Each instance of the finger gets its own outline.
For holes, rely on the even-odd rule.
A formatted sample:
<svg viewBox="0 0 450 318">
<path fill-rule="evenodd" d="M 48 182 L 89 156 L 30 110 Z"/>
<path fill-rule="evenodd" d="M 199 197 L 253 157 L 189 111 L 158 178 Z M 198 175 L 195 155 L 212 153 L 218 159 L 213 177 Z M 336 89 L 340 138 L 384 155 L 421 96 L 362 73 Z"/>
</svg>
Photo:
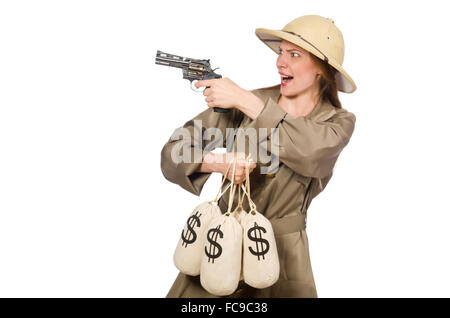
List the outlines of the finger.
<svg viewBox="0 0 450 318">
<path fill-rule="evenodd" d="M 234 176 L 236 177 L 234 178 L 243 178 L 241 177 L 245 174 L 241 173 L 237 173 L 237 171 Z"/>
<path fill-rule="evenodd" d="M 211 96 L 207 96 L 205 99 L 206 103 L 207 102 L 215 103 L 217 101 L 216 97 Z"/>
<path fill-rule="evenodd" d="M 195 83 L 195 87 L 199 88 L 200 87 L 212 86 L 211 85 L 211 80 L 200 80 Z"/>
<path fill-rule="evenodd" d="M 211 89 L 210 88 L 206 88 L 203 92 L 204 97 L 205 96 L 209 96 L 211 93 Z"/>
</svg>

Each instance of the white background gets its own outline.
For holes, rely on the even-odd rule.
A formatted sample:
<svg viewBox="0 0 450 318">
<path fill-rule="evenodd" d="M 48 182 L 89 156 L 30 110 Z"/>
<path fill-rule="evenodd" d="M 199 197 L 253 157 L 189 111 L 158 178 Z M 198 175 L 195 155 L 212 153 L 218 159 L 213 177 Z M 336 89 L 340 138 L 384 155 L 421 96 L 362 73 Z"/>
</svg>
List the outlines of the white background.
<svg viewBox="0 0 450 318">
<path fill-rule="evenodd" d="M 355 94 L 340 94 L 343 106 L 357 116 L 354 135 L 337 162 L 335 173 L 328 186 L 312 203 L 309 210 L 308 225 L 311 259 L 319 297 L 450 297 L 450 230 L 448 183 L 449 74 L 448 16 L 444 1 L 258 1 L 1 1 L 0 6 L 0 297 L 164 297 L 178 273 L 171 259 L 183 225 L 194 206 L 213 197 L 218 189 L 219 175 L 212 175 L 199 198 L 166 181 L 160 170 L 160 150 L 174 130 L 206 108 L 202 94 L 193 92 L 179 70 L 153 64 L 157 50 L 195 58 L 209 58 L 218 71 L 247 90 L 279 83 L 274 54 L 255 37 L 254 28 L 262 27 L 279 29 L 296 17 L 307 14 L 316 14 L 332 18 L 343 33 L 346 43 L 344 67 L 359 86 Z"/>
</svg>

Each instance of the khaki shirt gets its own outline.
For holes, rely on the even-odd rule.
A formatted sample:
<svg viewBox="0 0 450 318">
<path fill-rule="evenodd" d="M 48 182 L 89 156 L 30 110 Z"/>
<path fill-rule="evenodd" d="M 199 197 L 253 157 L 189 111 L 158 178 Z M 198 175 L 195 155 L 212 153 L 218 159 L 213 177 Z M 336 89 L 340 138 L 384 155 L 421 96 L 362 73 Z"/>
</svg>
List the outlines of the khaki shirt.
<svg viewBox="0 0 450 318">
<path fill-rule="evenodd" d="M 264 101 L 265 105 L 258 117 L 253 120 L 235 108 L 228 113 L 216 113 L 209 108 L 182 126 L 194 136 L 194 131 L 201 135 L 200 128 L 194 125 L 194 120 L 202 120 L 202 130 L 217 126 L 226 137 L 226 128 L 270 128 L 279 128 L 279 169 L 273 175 L 261 174 L 262 163 L 258 162 L 257 166 L 250 175 L 251 197 L 259 212 L 263 214 L 271 221 L 275 235 L 280 264 L 280 277 L 274 285 L 264 289 L 255 289 L 241 281 L 237 290 L 230 297 L 318 297 L 315 285 L 309 254 L 309 244 L 305 228 L 307 210 L 313 198 L 324 189 L 331 177 L 336 160 L 343 149 L 348 143 L 354 129 L 355 115 L 343 109 L 334 107 L 329 101 L 321 99 L 310 114 L 295 118 L 285 112 L 277 103 L 280 97 L 280 85 L 251 91 Z M 194 194 L 199 195 L 210 174 L 196 172 L 202 163 L 173 163 L 170 153 L 183 144 L 189 147 L 196 146 L 203 149 L 207 142 L 192 139 L 169 140 L 161 151 L 161 166 L 163 174 L 168 180 L 177 184 Z M 194 277 L 179 273 L 166 297 L 214 297 L 201 287 L 199 276 Z M 219 201 L 222 212 L 227 211 L 228 191 Z M 230 150 L 234 150 L 234 139 L 227 136 L 221 146 L 226 147 L 226 141 L 231 139 Z M 272 149 L 270 145 L 271 139 L 269 134 L 267 149 Z M 244 200 L 244 210 L 248 211 L 248 203 Z M 238 197 L 236 196 L 232 207 L 236 207 Z M 230 182 L 226 180 L 224 187 Z"/>
<path fill-rule="evenodd" d="M 216 113 L 211 109 L 206 110 L 184 125 L 194 137 L 194 120 L 202 120 L 202 130 L 212 127 L 218 127 L 225 138 L 227 132 L 225 128 L 268 128 L 269 138 L 267 147 L 270 151 L 270 128 L 279 128 L 279 170 L 273 175 L 261 174 L 258 167 L 250 174 L 251 196 L 257 207 L 257 210 L 270 219 L 293 215 L 300 213 L 305 214 L 313 198 L 323 190 L 332 176 L 334 165 L 340 153 L 348 143 L 353 132 L 355 124 L 355 115 L 341 108 L 334 107 L 328 100 L 320 100 L 311 113 L 306 116 L 300 116 L 295 118 L 284 111 L 277 103 L 280 97 L 280 85 L 255 90 L 251 91 L 264 101 L 265 105 L 258 117 L 253 120 L 237 109 L 233 109 L 228 113 Z M 161 168 L 164 175 L 168 180 L 177 184 L 194 194 L 199 195 L 210 174 L 196 172 L 202 163 L 174 163 L 171 158 L 171 153 L 174 147 L 185 141 L 181 140 L 173 141 L 169 140 L 162 149 L 161 156 Z M 223 211 L 227 210 L 228 193 L 219 202 Z M 196 146 L 204 148 L 207 141 L 203 141 L 202 145 Z M 225 141 L 231 138 L 226 138 L 221 146 L 226 147 Z M 193 138 L 190 145 L 197 144 Z M 245 208 L 249 206 L 244 203 Z"/>
</svg>

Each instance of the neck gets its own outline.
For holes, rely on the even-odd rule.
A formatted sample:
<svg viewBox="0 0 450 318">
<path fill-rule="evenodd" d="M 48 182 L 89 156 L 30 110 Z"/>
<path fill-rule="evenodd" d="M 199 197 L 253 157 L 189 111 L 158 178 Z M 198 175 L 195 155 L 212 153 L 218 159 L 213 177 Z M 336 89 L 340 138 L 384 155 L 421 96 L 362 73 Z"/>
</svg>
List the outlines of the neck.
<svg viewBox="0 0 450 318">
<path fill-rule="evenodd" d="M 289 114 L 294 117 L 305 116 L 311 113 L 319 101 L 320 97 L 318 93 L 310 91 L 298 95 L 292 96 L 287 96 L 281 95 L 279 101 L 279 105 Z"/>
</svg>

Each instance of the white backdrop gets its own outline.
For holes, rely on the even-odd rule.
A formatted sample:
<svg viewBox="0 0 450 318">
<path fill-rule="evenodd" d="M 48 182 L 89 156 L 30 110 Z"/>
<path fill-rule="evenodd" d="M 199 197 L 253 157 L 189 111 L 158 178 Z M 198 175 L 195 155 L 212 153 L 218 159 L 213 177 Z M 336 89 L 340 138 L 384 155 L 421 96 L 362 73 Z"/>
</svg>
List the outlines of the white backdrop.
<svg viewBox="0 0 450 318">
<path fill-rule="evenodd" d="M 312 203 L 309 210 L 308 225 L 311 259 L 319 297 L 450 297 L 450 280 L 448 178 L 448 119 L 450 114 L 448 96 L 449 55 L 448 32 L 450 25 L 443 1 L 258 1 L 1 1 L 0 9 L 0 297 L 164 297 L 177 275 L 172 256 L 184 222 L 195 205 L 214 196 L 218 187 L 219 175 L 212 175 L 199 198 L 166 181 L 160 170 L 160 151 L 172 132 L 206 108 L 202 94 L 193 92 L 179 70 L 153 64 L 157 50 L 195 58 L 209 58 L 220 74 L 228 77 L 244 88 L 253 89 L 279 83 L 274 54 L 255 37 L 256 27 L 280 28 L 296 17 L 307 14 L 317 14 L 332 18 L 343 33 L 346 43 L 344 67 L 359 86 L 353 95 L 340 94 L 343 106 L 357 116 L 354 135 L 337 162 L 335 173 L 328 186 Z"/>
</svg>

